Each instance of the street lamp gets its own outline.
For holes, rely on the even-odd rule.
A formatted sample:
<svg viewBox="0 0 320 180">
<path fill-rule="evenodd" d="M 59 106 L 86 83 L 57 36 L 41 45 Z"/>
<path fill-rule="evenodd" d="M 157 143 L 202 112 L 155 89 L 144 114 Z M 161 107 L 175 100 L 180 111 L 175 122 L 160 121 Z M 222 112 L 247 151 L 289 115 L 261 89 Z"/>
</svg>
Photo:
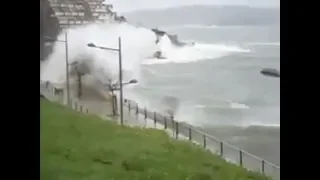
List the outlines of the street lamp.
<svg viewBox="0 0 320 180">
<path fill-rule="evenodd" d="M 116 84 L 108 84 L 108 88 L 110 91 L 114 90 L 112 91 L 121 90 L 120 87 L 116 87 L 120 84 L 118 83 L 114 83 Z M 128 82 L 126 82 L 122 83 L 122 87 L 123 86 L 130 84 L 135 84 L 139 82 L 135 79 L 133 79 Z"/>
<path fill-rule="evenodd" d="M 131 84 L 135 84 L 139 82 L 135 79 L 133 79 L 128 82 L 122 83 L 123 87 L 125 85 Z"/>
<path fill-rule="evenodd" d="M 120 121 L 122 125 L 123 123 L 123 90 L 122 85 L 123 87 L 122 80 L 122 62 L 121 45 L 121 37 L 119 37 L 118 40 L 118 49 L 105 47 L 99 46 L 94 45 L 96 44 L 91 43 L 87 44 L 88 47 L 101 49 L 106 50 L 114 51 L 118 52 L 119 56 L 119 74 L 120 96 Z"/>
<path fill-rule="evenodd" d="M 114 99 L 114 91 L 120 90 L 120 88 L 116 86 L 118 86 L 118 83 L 112 84 L 108 83 L 110 84 L 107 84 L 107 89 L 111 92 L 112 100 L 112 109 L 113 115 L 116 115 L 116 101 Z M 138 83 L 139 82 L 135 79 L 133 79 L 128 82 L 122 83 L 122 86 L 126 86 L 125 85 Z"/>
<path fill-rule="evenodd" d="M 135 84 L 139 82 L 135 79 L 133 79 L 129 81 L 129 84 Z"/>
<path fill-rule="evenodd" d="M 260 73 L 266 76 L 280 78 L 280 71 L 276 70 L 278 69 L 265 68 L 261 70 Z"/>
<path fill-rule="evenodd" d="M 46 36 L 45 35 L 44 39 L 52 42 L 64 42 L 65 46 L 65 55 L 66 71 L 66 79 L 67 95 L 67 105 L 70 106 L 70 94 L 69 77 L 69 68 L 68 51 L 68 35 L 66 31 L 65 36 L 65 40 L 58 40 L 54 38 Z"/>
</svg>

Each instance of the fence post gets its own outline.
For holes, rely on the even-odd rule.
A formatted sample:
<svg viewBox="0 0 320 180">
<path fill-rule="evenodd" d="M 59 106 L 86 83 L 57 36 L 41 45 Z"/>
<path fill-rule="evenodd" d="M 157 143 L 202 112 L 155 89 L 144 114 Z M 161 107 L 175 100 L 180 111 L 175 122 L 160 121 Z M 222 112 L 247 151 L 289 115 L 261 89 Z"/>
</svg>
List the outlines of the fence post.
<svg viewBox="0 0 320 180">
<path fill-rule="evenodd" d="M 83 110 L 83 108 L 81 104 L 80 106 L 80 112 L 84 111 Z"/>
<path fill-rule="evenodd" d="M 129 100 L 128 103 L 128 110 L 130 116 L 131 108 L 131 104 Z"/>
<path fill-rule="evenodd" d="M 190 126 L 188 129 L 189 131 L 189 140 L 192 140 L 192 134 Z"/>
<path fill-rule="evenodd" d="M 86 113 L 89 113 L 89 111 L 90 110 L 86 109 Z"/>
<path fill-rule="evenodd" d="M 70 105 L 69 102 L 67 102 L 67 105 L 69 109 L 72 109 L 73 103 L 72 99 L 69 100 L 70 101 Z M 67 100 L 68 101 L 68 100 Z M 71 107 L 70 107 L 71 106 Z"/>
<path fill-rule="evenodd" d="M 118 105 L 117 96 L 115 95 L 113 95 L 113 103 L 114 109 L 113 107 L 114 111 L 114 116 L 118 115 Z"/>
<path fill-rule="evenodd" d="M 77 111 L 78 106 L 77 108 L 78 105 L 76 101 L 75 103 L 75 110 Z"/>
<path fill-rule="evenodd" d="M 154 113 L 154 127 L 156 128 L 157 119 L 157 115 L 155 111 Z"/>
<path fill-rule="evenodd" d="M 167 129 L 167 120 L 165 115 L 164 118 L 164 129 Z"/>
<path fill-rule="evenodd" d="M 262 160 L 261 169 L 262 173 L 265 174 L 265 162 L 266 161 Z"/>
<path fill-rule="evenodd" d="M 206 148 L 206 135 L 203 135 L 203 147 Z"/>
<path fill-rule="evenodd" d="M 176 139 L 178 139 L 179 131 L 179 123 L 177 122 L 175 122 L 176 128 Z"/>
<path fill-rule="evenodd" d="M 136 119 L 138 119 L 139 108 L 137 103 L 136 108 Z"/>
<path fill-rule="evenodd" d="M 144 114 L 145 118 L 144 116 L 145 122 L 145 128 L 147 125 L 147 110 L 145 106 L 144 110 Z"/>
<path fill-rule="evenodd" d="M 220 145 L 220 156 L 223 157 L 223 142 L 221 140 Z"/>
<path fill-rule="evenodd" d="M 243 162 L 242 155 L 243 154 L 241 150 L 239 150 L 239 163 L 241 167 L 243 166 Z"/>
<path fill-rule="evenodd" d="M 173 138 L 175 135 L 175 131 L 176 127 L 175 129 L 175 123 L 173 119 L 174 118 L 171 119 L 172 123 L 172 130 L 173 136 L 172 134 Z"/>
</svg>

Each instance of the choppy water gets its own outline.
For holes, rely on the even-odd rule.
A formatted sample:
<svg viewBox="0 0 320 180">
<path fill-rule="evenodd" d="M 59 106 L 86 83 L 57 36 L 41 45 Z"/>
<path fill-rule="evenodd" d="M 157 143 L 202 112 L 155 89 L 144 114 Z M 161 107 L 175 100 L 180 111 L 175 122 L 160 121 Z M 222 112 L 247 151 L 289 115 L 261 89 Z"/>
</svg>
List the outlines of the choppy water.
<svg viewBox="0 0 320 180">
<path fill-rule="evenodd" d="M 183 27 L 163 27 L 170 32 L 178 34 L 180 39 L 204 43 L 236 46 L 250 51 L 244 52 L 237 52 L 212 59 L 199 59 L 196 61 L 185 63 L 173 63 L 153 64 L 143 65 L 142 78 L 138 87 L 136 87 L 136 92 L 152 107 L 156 107 L 160 105 L 164 97 L 169 96 L 177 98 L 180 103 L 176 116 L 177 118 L 203 128 L 209 133 L 276 164 L 280 164 L 280 79 L 272 78 L 263 76 L 259 73 L 262 68 L 275 68 L 280 69 L 280 26 L 252 27 L 248 26 L 240 27 L 216 27 L 212 28 L 197 26 L 187 26 Z"/>
</svg>

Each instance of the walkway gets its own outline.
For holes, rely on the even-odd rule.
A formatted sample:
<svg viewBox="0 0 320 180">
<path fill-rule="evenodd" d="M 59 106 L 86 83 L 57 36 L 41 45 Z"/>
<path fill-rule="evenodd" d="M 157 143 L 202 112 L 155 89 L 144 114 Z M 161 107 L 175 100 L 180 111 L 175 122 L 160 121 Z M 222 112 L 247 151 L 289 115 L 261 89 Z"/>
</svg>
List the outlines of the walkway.
<svg viewBox="0 0 320 180">
<path fill-rule="evenodd" d="M 112 114 L 112 106 L 108 96 L 108 92 L 99 91 L 101 88 L 98 83 L 94 81 L 91 77 L 84 77 L 82 87 L 82 96 L 79 98 L 77 98 L 77 86 L 71 79 L 70 84 L 70 96 L 72 107 L 78 106 L 76 107 L 80 109 L 80 103 L 84 107 L 89 110 L 90 113 L 102 115 L 108 115 L 108 116 Z M 46 88 L 45 81 L 40 84 L 40 92 L 47 98 L 51 101 L 59 102 L 65 104 L 67 103 L 66 89 L 65 85 L 57 84 L 53 85 L 49 83 Z"/>
</svg>

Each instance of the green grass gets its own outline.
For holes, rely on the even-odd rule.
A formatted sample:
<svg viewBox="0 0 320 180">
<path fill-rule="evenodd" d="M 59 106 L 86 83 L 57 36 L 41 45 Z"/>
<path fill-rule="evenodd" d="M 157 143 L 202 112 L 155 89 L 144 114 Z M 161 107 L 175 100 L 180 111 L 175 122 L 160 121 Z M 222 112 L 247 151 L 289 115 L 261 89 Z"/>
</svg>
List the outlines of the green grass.
<svg viewBox="0 0 320 180">
<path fill-rule="evenodd" d="M 218 156 L 212 154 L 199 147 L 186 142 L 173 140 L 162 130 L 122 127 L 111 121 L 102 120 L 98 117 L 91 115 L 87 115 L 72 111 L 60 105 L 49 102 L 41 98 L 41 152 L 41 180 L 152 180 L 261 180 L 266 180 L 266 177 L 257 173 L 248 171 L 235 165 L 227 163 Z"/>
</svg>

